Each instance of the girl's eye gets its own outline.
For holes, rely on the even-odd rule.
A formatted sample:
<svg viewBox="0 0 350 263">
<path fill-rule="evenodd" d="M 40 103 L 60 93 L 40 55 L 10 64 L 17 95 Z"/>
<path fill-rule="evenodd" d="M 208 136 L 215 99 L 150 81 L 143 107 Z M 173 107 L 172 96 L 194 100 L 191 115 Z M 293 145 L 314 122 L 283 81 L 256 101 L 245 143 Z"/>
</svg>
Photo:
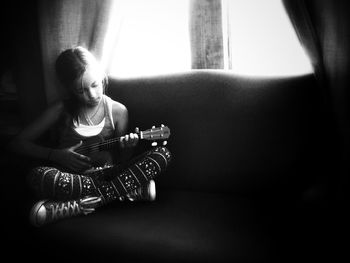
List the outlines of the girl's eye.
<svg viewBox="0 0 350 263">
<path fill-rule="evenodd" d="M 91 85 L 92 88 L 96 88 L 100 86 L 100 83 L 98 82 L 96 82 Z"/>
</svg>

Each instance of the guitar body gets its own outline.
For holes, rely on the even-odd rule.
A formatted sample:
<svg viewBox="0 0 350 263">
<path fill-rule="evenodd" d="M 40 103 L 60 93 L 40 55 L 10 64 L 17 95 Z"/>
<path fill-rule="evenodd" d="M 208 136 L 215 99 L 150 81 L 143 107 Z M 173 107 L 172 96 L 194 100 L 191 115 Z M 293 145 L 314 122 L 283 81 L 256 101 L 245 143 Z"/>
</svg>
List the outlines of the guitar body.
<svg viewBox="0 0 350 263">
<path fill-rule="evenodd" d="M 118 147 L 119 143 L 123 137 L 118 137 L 110 139 L 105 140 L 101 135 L 95 135 L 97 136 L 86 137 L 82 139 L 82 144 L 79 148 L 75 149 L 75 152 L 87 156 L 91 159 L 94 168 L 89 169 L 93 171 L 96 170 L 95 168 L 107 167 L 113 165 L 113 161 L 112 148 Z M 159 140 L 163 141 L 170 137 L 170 129 L 163 125 L 159 128 L 153 127 L 151 129 L 139 132 L 139 139 L 143 140 L 147 140 L 154 141 Z"/>
</svg>

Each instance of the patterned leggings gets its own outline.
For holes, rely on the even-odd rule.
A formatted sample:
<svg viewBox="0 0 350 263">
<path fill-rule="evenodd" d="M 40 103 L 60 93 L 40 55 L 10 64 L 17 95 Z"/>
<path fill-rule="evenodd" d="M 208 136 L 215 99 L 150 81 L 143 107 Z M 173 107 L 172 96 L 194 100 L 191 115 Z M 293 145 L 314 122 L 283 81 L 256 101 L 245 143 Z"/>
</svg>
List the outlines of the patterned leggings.
<svg viewBox="0 0 350 263">
<path fill-rule="evenodd" d="M 108 203 L 116 199 L 122 200 L 129 193 L 142 186 L 150 180 L 154 178 L 166 169 L 171 159 L 171 155 L 168 149 L 164 147 L 158 147 L 149 151 L 145 154 L 138 158 L 130 165 L 125 169 L 120 172 L 114 167 L 107 168 L 98 174 L 92 175 L 83 175 L 64 172 L 52 167 L 37 167 L 32 170 L 28 177 L 28 181 L 30 186 L 40 198 L 46 198 L 63 201 L 76 199 L 88 196 L 97 196 L 101 197 L 103 203 Z M 110 177 L 110 180 L 105 179 Z"/>
</svg>

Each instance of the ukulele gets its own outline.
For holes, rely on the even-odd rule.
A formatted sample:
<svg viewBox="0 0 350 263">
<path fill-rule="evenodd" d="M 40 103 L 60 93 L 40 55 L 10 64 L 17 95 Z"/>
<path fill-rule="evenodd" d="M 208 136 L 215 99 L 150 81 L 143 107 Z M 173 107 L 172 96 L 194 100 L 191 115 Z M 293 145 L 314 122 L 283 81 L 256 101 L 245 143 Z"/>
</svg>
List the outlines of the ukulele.
<svg viewBox="0 0 350 263">
<path fill-rule="evenodd" d="M 104 166 L 105 162 L 104 154 L 109 150 L 118 146 L 120 141 L 125 137 L 123 136 L 105 140 L 100 136 L 96 135 L 83 140 L 82 144 L 79 148 L 75 149 L 75 152 L 90 157 L 95 168 L 90 169 L 95 170 L 99 167 Z M 163 141 L 164 146 L 166 143 L 166 139 L 168 139 L 170 135 L 170 130 L 167 126 L 161 125 L 161 127 L 156 127 L 154 126 L 150 129 L 138 132 L 139 140 L 148 140 L 154 142 L 151 144 L 155 147 L 156 141 Z"/>
</svg>

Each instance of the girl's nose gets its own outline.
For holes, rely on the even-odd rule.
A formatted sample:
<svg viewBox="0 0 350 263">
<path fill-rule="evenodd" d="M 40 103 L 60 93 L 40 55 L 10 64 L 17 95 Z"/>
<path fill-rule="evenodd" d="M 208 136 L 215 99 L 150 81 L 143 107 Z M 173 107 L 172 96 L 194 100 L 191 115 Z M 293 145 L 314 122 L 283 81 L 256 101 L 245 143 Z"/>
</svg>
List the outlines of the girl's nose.
<svg viewBox="0 0 350 263">
<path fill-rule="evenodd" d="M 96 98 L 96 94 L 97 96 L 96 92 L 91 89 L 90 88 L 87 92 L 88 97 L 89 99 L 93 99 Z"/>
</svg>

